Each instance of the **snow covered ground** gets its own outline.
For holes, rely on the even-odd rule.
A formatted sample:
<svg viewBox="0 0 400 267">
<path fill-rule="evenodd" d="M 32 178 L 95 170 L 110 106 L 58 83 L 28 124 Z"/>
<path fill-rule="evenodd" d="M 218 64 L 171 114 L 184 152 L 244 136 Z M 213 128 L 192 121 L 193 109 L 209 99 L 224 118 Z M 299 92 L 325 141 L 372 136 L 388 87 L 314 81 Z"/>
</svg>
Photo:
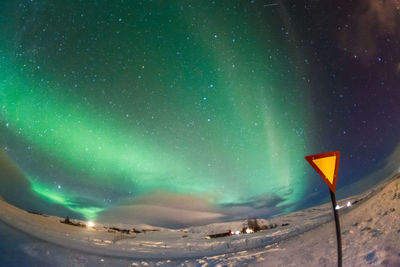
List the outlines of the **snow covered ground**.
<svg viewBox="0 0 400 267">
<path fill-rule="evenodd" d="M 141 266 L 145 265 L 160 266 L 175 266 L 179 265 L 196 266 L 241 266 L 249 264 L 263 266 L 336 266 L 336 240 L 331 203 L 266 220 L 257 220 L 260 225 L 277 225 L 277 227 L 254 233 L 211 239 L 204 238 L 209 234 L 240 230 L 246 225 L 246 221 L 219 223 L 174 230 L 146 225 L 109 225 L 96 223 L 95 227 L 80 227 L 60 223 L 63 218 L 33 214 L 17 208 L 0 200 L 0 219 L 4 225 L 0 229 L 1 235 L 11 240 L 22 232 L 30 236 L 19 243 L 17 251 L 42 265 L 77 266 Z M 400 266 L 400 175 L 360 195 L 338 201 L 343 208 L 339 210 L 341 219 L 344 266 L 363 266 L 370 264 L 389 266 Z M 124 233 L 110 228 L 133 229 L 141 233 Z M 7 248 L 0 246 L 0 262 L 5 259 Z M 347 202 L 353 203 L 350 207 L 346 207 Z"/>
</svg>

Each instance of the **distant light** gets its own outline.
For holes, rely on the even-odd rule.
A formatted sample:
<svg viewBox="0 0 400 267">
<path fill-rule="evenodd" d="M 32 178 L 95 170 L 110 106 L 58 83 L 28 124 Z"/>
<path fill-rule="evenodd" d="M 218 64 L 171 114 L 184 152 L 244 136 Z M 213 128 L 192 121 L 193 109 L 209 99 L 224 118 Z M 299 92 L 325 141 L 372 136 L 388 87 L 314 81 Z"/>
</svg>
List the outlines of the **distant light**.
<svg viewBox="0 0 400 267">
<path fill-rule="evenodd" d="M 238 235 L 240 234 L 240 231 L 237 230 L 236 232 L 235 230 L 235 234 Z"/>
<path fill-rule="evenodd" d="M 341 208 L 339 205 L 336 205 L 335 209 L 338 210 Z"/>
<path fill-rule="evenodd" d="M 346 207 L 350 207 L 351 206 L 351 202 L 349 200 L 346 205 L 348 206 Z"/>
<path fill-rule="evenodd" d="M 252 233 L 254 231 L 251 229 L 247 228 L 246 231 L 247 234 Z"/>
<path fill-rule="evenodd" d="M 57 188 L 60 189 L 62 188 L 61 185 L 58 185 Z"/>
<path fill-rule="evenodd" d="M 94 222 L 90 221 L 88 223 L 88 227 L 94 227 L 95 226 Z"/>
</svg>

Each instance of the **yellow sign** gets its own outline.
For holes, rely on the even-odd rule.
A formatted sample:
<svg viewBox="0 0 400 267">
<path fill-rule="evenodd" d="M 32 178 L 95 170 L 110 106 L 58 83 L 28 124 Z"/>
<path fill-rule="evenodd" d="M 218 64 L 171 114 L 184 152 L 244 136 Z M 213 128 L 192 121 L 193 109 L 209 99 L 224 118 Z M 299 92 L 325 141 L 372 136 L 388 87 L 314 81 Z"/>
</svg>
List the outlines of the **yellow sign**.
<svg viewBox="0 0 400 267">
<path fill-rule="evenodd" d="M 337 179 L 338 169 L 339 164 L 340 152 L 336 151 L 332 152 L 306 156 L 305 158 L 323 179 L 328 185 L 332 192 L 335 192 Z"/>
</svg>

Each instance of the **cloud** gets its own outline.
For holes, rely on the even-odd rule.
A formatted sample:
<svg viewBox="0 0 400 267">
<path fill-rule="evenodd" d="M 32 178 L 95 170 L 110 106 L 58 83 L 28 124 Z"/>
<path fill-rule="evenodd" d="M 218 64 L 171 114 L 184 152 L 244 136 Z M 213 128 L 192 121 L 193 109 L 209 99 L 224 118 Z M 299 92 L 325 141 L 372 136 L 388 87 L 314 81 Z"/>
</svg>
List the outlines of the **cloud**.
<svg viewBox="0 0 400 267">
<path fill-rule="evenodd" d="M 176 194 L 169 192 L 161 190 L 156 190 L 147 194 L 139 196 L 133 199 L 126 199 L 127 204 L 142 204 L 158 206 L 165 207 L 174 207 L 180 209 L 186 210 L 207 211 L 215 211 L 214 206 L 208 201 L 209 197 L 207 194 L 199 194 L 195 195 L 189 194 Z"/>
<path fill-rule="evenodd" d="M 341 45 L 349 51 L 363 56 L 364 59 L 370 59 L 376 56 L 378 39 L 383 36 L 392 35 L 398 35 L 399 31 L 400 13 L 400 0 L 384 0 L 380 1 L 376 0 L 358 0 L 355 10 L 352 15 L 345 23 L 345 25 L 341 25 L 342 30 L 340 33 Z"/>
<path fill-rule="evenodd" d="M 19 204 L 22 195 L 29 193 L 27 191 L 29 190 L 30 184 L 25 177 L 23 173 L 17 165 L 4 153 L 0 150 L 0 193 L 6 201 L 15 201 L 16 204 Z"/>
<path fill-rule="evenodd" d="M 379 30 L 383 31 L 394 32 L 397 28 L 397 17 L 399 13 L 400 7 L 400 1 L 396 0 L 385 0 L 381 1 L 373 0 L 369 0 L 367 1 L 360 1 L 360 7 L 366 11 L 360 16 L 361 25 L 372 25 Z"/>
<path fill-rule="evenodd" d="M 80 218 L 79 213 L 76 213 L 69 210 L 62 205 L 51 203 L 38 196 L 32 189 L 32 185 L 17 164 L 8 157 L 9 156 L 0 150 L 0 197 L 9 203 L 25 210 L 55 215 L 64 217 L 68 215 L 71 217 Z"/>
<path fill-rule="evenodd" d="M 133 198 L 125 199 L 122 204 L 108 209 L 98 214 L 98 220 L 103 222 L 114 223 L 141 224 L 146 224 L 171 228 L 178 228 L 195 225 L 200 225 L 219 221 L 225 216 L 218 211 L 217 207 L 209 202 L 207 195 L 174 194 L 169 192 L 158 190 Z"/>
<path fill-rule="evenodd" d="M 133 199 L 127 200 L 121 205 L 116 206 L 102 212 L 98 216 L 98 220 L 114 224 L 118 223 L 135 224 L 145 224 L 170 228 L 179 228 L 225 221 L 240 220 L 250 218 L 266 218 L 274 214 L 282 213 L 287 206 L 278 206 L 285 200 L 275 195 L 267 194 L 249 199 L 243 203 L 234 203 L 226 205 L 218 205 L 208 202 L 208 195 L 187 195 L 177 194 L 161 191 L 156 191 L 149 194 Z"/>
<path fill-rule="evenodd" d="M 336 192 L 339 198 L 347 197 L 361 193 L 371 188 L 386 179 L 392 177 L 396 174 L 400 173 L 400 142 L 390 155 L 385 159 L 384 167 L 376 171 L 354 183 L 341 189 Z"/>
<path fill-rule="evenodd" d="M 96 221 L 117 224 L 144 224 L 172 228 L 178 228 L 199 225 L 204 225 L 210 223 L 245 219 L 250 218 L 265 218 L 281 213 L 288 207 L 281 204 L 286 200 L 276 195 L 269 193 L 243 200 L 239 203 L 232 203 L 228 205 L 216 205 L 211 201 L 213 198 L 206 194 L 199 195 L 183 194 L 178 194 L 162 191 L 155 191 L 133 198 L 127 198 L 118 205 L 98 213 Z M 36 184 L 31 184 L 22 171 L 6 154 L 0 152 L 0 196 L 10 203 L 27 210 L 31 210 L 63 217 L 68 216 L 75 218 L 80 218 L 79 213 L 74 212 L 59 204 L 66 201 L 59 196 L 57 201 L 47 201 L 31 189 Z M 84 198 L 80 198 L 76 201 L 81 204 L 88 201 Z M 45 191 L 49 195 L 52 191 Z"/>
<path fill-rule="evenodd" d="M 224 205 L 222 208 L 226 219 L 228 220 L 235 219 L 235 220 L 251 218 L 267 218 L 273 215 L 284 213 L 285 211 L 291 205 L 282 205 L 286 200 L 278 195 L 270 193 L 265 194 L 250 198 L 245 202 L 239 203 L 232 203 L 228 205 Z"/>
<path fill-rule="evenodd" d="M 192 210 L 188 210 L 171 207 L 151 205 L 136 204 L 134 205 L 124 205 L 115 207 L 103 212 L 98 215 L 98 220 L 104 222 L 116 224 L 122 223 L 131 224 L 145 224 L 170 228 L 179 228 L 196 225 L 201 225 L 213 222 L 219 222 L 224 215 L 219 213 Z"/>
</svg>

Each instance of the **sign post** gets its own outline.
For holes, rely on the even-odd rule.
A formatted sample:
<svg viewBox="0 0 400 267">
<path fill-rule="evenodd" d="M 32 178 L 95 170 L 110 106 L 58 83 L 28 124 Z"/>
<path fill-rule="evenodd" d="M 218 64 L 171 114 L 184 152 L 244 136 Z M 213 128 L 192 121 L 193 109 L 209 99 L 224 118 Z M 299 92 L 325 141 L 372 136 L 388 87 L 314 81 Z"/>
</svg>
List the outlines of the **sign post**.
<svg viewBox="0 0 400 267">
<path fill-rule="evenodd" d="M 339 163 L 340 155 L 340 151 L 335 151 L 333 152 L 324 153 L 307 156 L 305 158 L 314 169 L 328 185 L 330 190 L 330 193 L 334 215 L 336 228 L 337 243 L 338 257 L 338 266 L 342 267 L 342 255 L 341 234 L 339 216 L 338 212 L 336 199 L 335 194 Z"/>
</svg>

